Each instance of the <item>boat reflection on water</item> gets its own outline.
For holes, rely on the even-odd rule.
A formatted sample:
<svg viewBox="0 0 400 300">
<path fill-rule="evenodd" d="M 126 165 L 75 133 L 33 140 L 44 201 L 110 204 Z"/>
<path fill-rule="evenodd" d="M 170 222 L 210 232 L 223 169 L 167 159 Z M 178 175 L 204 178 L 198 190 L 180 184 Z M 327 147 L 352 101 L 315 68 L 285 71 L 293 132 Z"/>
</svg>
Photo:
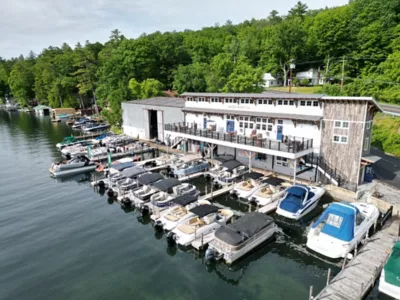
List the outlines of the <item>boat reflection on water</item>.
<svg viewBox="0 0 400 300">
<path fill-rule="evenodd" d="M 76 182 L 79 184 L 84 183 L 91 182 L 91 173 L 82 173 L 78 174 L 60 177 L 51 177 L 53 180 L 54 181 L 62 183 L 75 181 Z"/>
<path fill-rule="evenodd" d="M 154 230 L 154 236 L 157 240 L 161 240 L 164 236 L 164 231 L 156 230 Z"/>
</svg>

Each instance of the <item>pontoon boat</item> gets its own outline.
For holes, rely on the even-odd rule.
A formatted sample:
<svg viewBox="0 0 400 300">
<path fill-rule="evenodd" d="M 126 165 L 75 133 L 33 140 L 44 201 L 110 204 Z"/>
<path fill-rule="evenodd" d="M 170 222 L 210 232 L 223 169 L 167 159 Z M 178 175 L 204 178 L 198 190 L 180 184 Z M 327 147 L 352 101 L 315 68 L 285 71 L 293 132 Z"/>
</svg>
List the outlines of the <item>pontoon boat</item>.
<svg viewBox="0 0 400 300">
<path fill-rule="evenodd" d="M 251 173 L 247 173 L 243 176 L 244 180 L 236 185 L 230 192 L 231 194 L 236 196 L 239 198 L 246 199 L 249 197 L 261 187 L 267 186 L 266 185 L 262 180 L 264 176 L 263 174 L 256 172 L 249 172 Z"/>
<path fill-rule="evenodd" d="M 83 156 L 80 156 L 67 161 L 63 161 L 58 163 L 53 163 L 49 171 L 56 177 L 75 174 L 91 171 L 95 170 L 97 166 L 97 164 L 95 163 L 90 161 L 87 157 Z"/>
</svg>

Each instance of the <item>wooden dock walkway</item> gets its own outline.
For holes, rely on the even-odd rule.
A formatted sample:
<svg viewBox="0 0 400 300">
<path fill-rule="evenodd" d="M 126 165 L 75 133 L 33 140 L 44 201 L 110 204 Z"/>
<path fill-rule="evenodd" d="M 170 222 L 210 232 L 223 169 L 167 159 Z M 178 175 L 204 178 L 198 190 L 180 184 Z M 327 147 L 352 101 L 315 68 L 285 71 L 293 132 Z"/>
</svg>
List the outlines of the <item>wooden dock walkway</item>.
<svg viewBox="0 0 400 300">
<path fill-rule="evenodd" d="M 310 299 L 329 300 L 363 299 L 378 278 L 391 252 L 393 245 L 397 242 L 399 231 L 400 219 L 393 219 L 381 230 L 371 237 L 369 241 L 357 254 L 316 297 L 312 297 L 312 287 L 310 293 Z"/>
<path fill-rule="evenodd" d="M 234 186 L 232 185 L 230 186 L 229 186 L 222 188 L 218 190 L 216 190 L 201 197 L 199 198 L 202 200 L 213 200 L 211 199 L 220 196 L 229 192 Z"/>
</svg>

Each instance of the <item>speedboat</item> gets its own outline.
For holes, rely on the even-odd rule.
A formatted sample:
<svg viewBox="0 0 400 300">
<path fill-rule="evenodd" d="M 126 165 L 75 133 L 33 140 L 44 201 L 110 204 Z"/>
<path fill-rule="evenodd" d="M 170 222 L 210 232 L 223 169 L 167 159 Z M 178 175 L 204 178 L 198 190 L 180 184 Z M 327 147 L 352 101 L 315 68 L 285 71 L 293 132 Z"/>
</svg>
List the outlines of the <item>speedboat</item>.
<svg viewBox="0 0 400 300">
<path fill-rule="evenodd" d="M 291 186 L 283 180 L 277 177 L 269 177 L 261 182 L 264 183 L 258 187 L 254 193 L 247 198 L 248 201 L 258 206 L 260 212 L 267 213 L 276 210 L 279 202 L 285 193 L 287 185 Z"/>
<path fill-rule="evenodd" d="M 214 179 L 218 177 L 223 170 L 223 168 L 222 164 L 228 161 L 234 160 L 234 156 L 230 155 L 220 155 L 213 158 L 213 162 L 214 166 L 211 168 L 204 174 L 205 178 L 210 179 Z"/>
<path fill-rule="evenodd" d="M 61 150 L 66 147 L 71 146 L 78 144 L 80 144 L 86 142 L 86 141 L 81 139 L 77 139 L 73 136 L 67 136 L 69 137 L 65 137 L 63 141 L 56 144 L 56 147 L 60 150 Z M 89 144 L 90 144 L 89 140 L 88 143 Z"/>
<path fill-rule="evenodd" d="M 170 164 L 174 164 L 173 163 L 178 161 L 183 156 L 180 154 L 166 154 L 168 155 L 164 155 L 157 158 L 155 160 L 156 165 L 159 166 Z"/>
<path fill-rule="evenodd" d="M 63 120 L 68 119 L 73 115 L 71 114 L 60 114 L 56 116 L 56 119 Z"/>
<path fill-rule="evenodd" d="M 97 164 L 93 162 L 91 162 L 88 158 L 84 156 L 80 156 L 67 161 L 63 161 L 58 163 L 53 163 L 49 171 L 56 177 L 60 176 L 76 174 L 85 172 L 92 171 L 97 168 Z"/>
<path fill-rule="evenodd" d="M 100 131 L 108 128 L 110 125 L 106 123 L 102 123 L 98 124 L 92 124 L 88 126 L 84 127 L 82 127 L 82 130 L 86 132 L 96 131 Z"/>
<path fill-rule="evenodd" d="M 77 120 L 76 120 L 72 126 L 73 129 L 80 129 L 82 126 L 83 125 L 89 122 L 90 120 L 87 118 L 81 118 Z"/>
<path fill-rule="evenodd" d="M 233 223 L 219 228 L 215 233 L 215 238 L 210 242 L 207 250 L 205 256 L 207 260 L 216 260 L 223 259 L 226 263 L 230 264 L 246 254 L 273 236 L 276 231 L 277 227 L 272 217 L 266 215 L 258 212 L 252 212 L 241 217 Z"/>
<path fill-rule="evenodd" d="M 277 214 L 290 219 L 297 220 L 303 217 L 314 209 L 315 209 L 320 199 L 323 195 L 325 191 L 322 187 L 311 187 L 303 185 L 294 185 L 287 189 L 283 197 L 279 202 L 276 212 Z"/>
<path fill-rule="evenodd" d="M 198 200 L 198 196 L 194 195 L 182 195 L 173 199 L 173 205 L 166 210 L 160 213 L 153 213 L 150 218 L 155 221 L 154 227 L 158 229 L 163 229 L 166 231 L 170 231 L 174 229 L 178 225 L 182 222 L 191 217 L 195 215 L 189 210 L 199 205 L 210 204 L 210 202 L 206 200 Z"/>
<path fill-rule="evenodd" d="M 248 167 L 244 165 L 236 160 L 231 160 L 222 164 L 223 170 L 218 176 L 218 177 L 214 179 L 214 185 L 219 186 L 226 186 L 232 184 L 240 178 L 245 174 L 248 173 Z"/>
<path fill-rule="evenodd" d="M 142 189 L 144 189 L 154 183 L 164 179 L 164 178 L 161 174 L 157 173 L 145 173 L 141 175 L 136 179 L 137 188 L 130 189 L 125 195 L 121 196 L 118 197 L 118 200 L 122 203 L 128 206 L 132 205 L 133 204 L 138 205 L 142 203 L 143 203 L 135 194 L 135 192 L 139 192 Z M 140 195 L 143 193 L 139 193 Z"/>
<path fill-rule="evenodd" d="M 331 203 L 328 207 L 311 227 L 307 237 L 307 247 L 320 254 L 333 259 L 342 258 L 348 255 L 363 238 L 367 235 L 369 230 L 375 223 L 379 216 L 379 210 L 373 205 L 359 202 L 350 204 L 342 202 L 343 203 Z"/>
<path fill-rule="evenodd" d="M 159 213 L 168 208 L 174 204 L 173 200 L 178 197 L 185 195 L 191 195 L 197 197 L 200 195 L 200 191 L 193 185 L 189 183 L 182 183 L 178 180 L 177 182 L 171 182 L 170 186 L 174 184 L 174 186 L 166 188 L 165 185 L 170 183 L 164 181 L 159 183 L 155 183 L 154 186 L 161 185 L 163 182 L 162 191 L 155 194 L 150 197 L 150 203 L 147 205 L 150 212 L 161 214 Z"/>
<path fill-rule="evenodd" d="M 390 257 L 381 273 L 379 284 L 379 291 L 382 293 L 394 298 L 400 297 L 400 240 L 394 246 Z"/>
<path fill-rule="evenodd" d="M 201 172 L 205 171 L 208 167 L 208 162 L 200 159 L 201 160 L 195 160 L 185 163 L 176 165 L 171 171 L 171 175 L 177 178 L 178 178 L 182 177 Z"/>
<path fill-rule="evenodd" d="M 168 243 L 176 243 L 182 246 L 188 246 L 196 239 L 213 232 L 225 224 L 232 218 L 233 214 L 232 210 L 224 209 L 220 209 L 216 206 L 210 205 L 204 204 L 206 205 L 200 205 L 190 210 L 190 212 L 194 215 L 181 223 L 174 229 L 168 233 L 167 238 Z"/>
<path fill-rule="evenodd" d="M 230 194 L 231 194 L 238 197 L 239 198 L 246 199 L 249 197 L 261 187 L 266 186 L 266 183 L 263 182 L 262 179 L 264 176 L 263 174 L 256 172 L 245 173 L 244 178 L 245 180 L 237 184 L 230 192 Z"/>
</svg>

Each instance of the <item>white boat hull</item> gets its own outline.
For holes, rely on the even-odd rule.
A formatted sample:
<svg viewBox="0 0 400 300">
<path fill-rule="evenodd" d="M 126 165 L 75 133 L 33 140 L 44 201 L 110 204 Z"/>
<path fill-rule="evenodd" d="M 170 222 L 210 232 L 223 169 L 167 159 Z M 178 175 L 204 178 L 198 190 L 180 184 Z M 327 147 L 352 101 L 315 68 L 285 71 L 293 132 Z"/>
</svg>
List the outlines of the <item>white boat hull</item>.
<svg viewBox="0 0 400 300">
<path fill-rule="evenodd" d="M 395 299 L 400 299 L 400 287 L 390 284 L 385 281 L 385 270 L 382 270 L 379 283 L 379 292 L 380 292 L 394 298 Z M 400 273 L 398 279 L 400 282 Z"/>
<path fill-rule="evenodd" d="M 98 167 L 95 165 L 92 165 L 88 166 L 63 170 L 55 170 L 52 168 L 49 170 L 51 174 L 55 177 L 59 177 L 87 172 L 89 172 L 94 170 Z"/>
</svg>

